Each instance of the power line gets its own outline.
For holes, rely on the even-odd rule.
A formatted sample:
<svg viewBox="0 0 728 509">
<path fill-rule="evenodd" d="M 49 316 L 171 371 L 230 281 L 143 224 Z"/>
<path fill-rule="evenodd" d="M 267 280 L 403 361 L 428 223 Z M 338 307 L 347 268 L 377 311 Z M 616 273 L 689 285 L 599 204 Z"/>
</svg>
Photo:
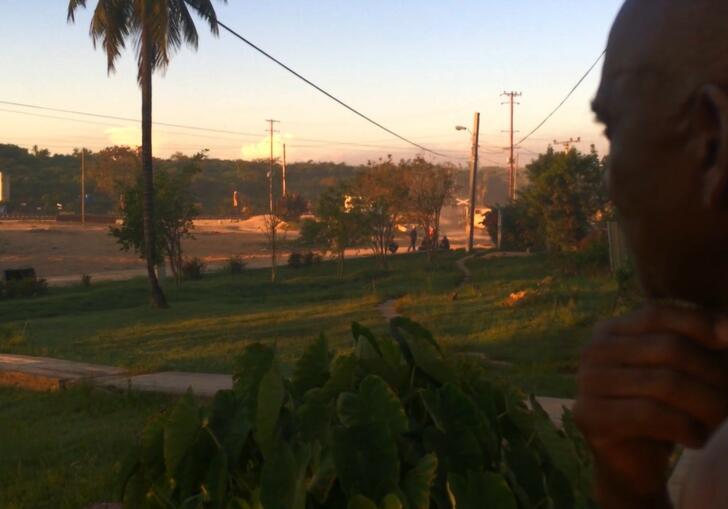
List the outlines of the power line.
<svg viewBox="0 0 728 509">
<path fill-rule="evenodd" d="M 229 27 L 218 20 L 217 24 L 234 36 L 275 63 L 318 91 L 353 113 L 384 131 L 407 143 L 424 151 L 440 157 L 448 158 L 449 156 L 427 148 L 403 136 L 388 128 L 344 102 L 300 74 L 282 62 Z"/>
<path fill-rule="evenodd" d="M 568 100 L 594 69 L 606 53 L 606 48 L 588 69 L 566 96 L 550 114 L 539 124 L 535 128 L 519 141 L 515 145 L 520 145 L 534 134 L 553 117 Z"/>
<path fill-rule="evenodd" d="M 0 104 L 4 104 L 12 106 L 37 110 L 63 113 L 82 116 L 128 122 L 139 123 L 140 119 L 90 112 L 51 107 L 10 101 L 0 100 Z M 228 134 L 240 137 L 260 139 L 262 133 L 250 133 L 237 131 L 162 122 L 154 121 L 153 125 L 183 129 L 189 129 L 199 132 L 206 132 Z M 81 119 L 6 109 L 0 109 L 0 112 L 44 118 L 113 127 L 123 127 L 122 125 Z M 351 146 L 392 150 L 402 150 L 402 148 L 389 145 L 381 145 L 344 141 L 325 140 L 293 137 L 295 141 L 318 143 L 333 145 Z M 162 132 L 183 136 L 190 136 L 210 138 L 212 137 L 199 134 L 182 133 L 167 131 Z M 444 152 L 456 153 L 461 151 L 446 149 L 440 149 Z M 451 158 L 457 157 L 452 155 L 438 154 L 442 157 Z M 234 139 L 217 137 L 213 139 Z"/>
</svg>

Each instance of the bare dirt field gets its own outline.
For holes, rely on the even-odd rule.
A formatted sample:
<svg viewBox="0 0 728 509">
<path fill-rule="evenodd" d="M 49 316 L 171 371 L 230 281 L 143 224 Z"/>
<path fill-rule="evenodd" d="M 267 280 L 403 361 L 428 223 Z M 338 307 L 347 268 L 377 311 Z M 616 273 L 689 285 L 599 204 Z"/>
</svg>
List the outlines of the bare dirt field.
<svg viewBox="0 0 728 509">
<path fill-rule="evenodd" d="M 97 280 L 111 280 L 126 279 L 144 274 L 144 262 L 134 253 L 121 251 L 114 238 L 109 235 L 109 227 L 104 225 L 86 225 L 63 223 L 52 221 L 26 221 L 0 220 L 0 271 L 12 268 L 33 267 L 39 277 L 47 278 L 50 284 L 74 283 L 79 281 L 81 274 L 90 274 Z M 250 268 L 270 266 L 270 256 L 262 226 L 262 217 L 258 216 L 244 221 L 233 222 L 229 220 L 201 220 L 195 222 L 194 239 L 185 240 L 183 248 L 187 257 L 200 257 L 211 268 L 221 267 L 232 256 L 239 256 L 246 259 Z M 450 237 L 453 248 L 461 247 L 465 242 L 464 227 L 456 210 L 452 210 L 443 217 L 443 232 Z M 476 241 L 482 248 L 490 245 L 489 239 L 483 230 L 478 230 Z M 298 231 L 292 230 L 281 235 L 287 242 L 297 239 Z M 359 256 L 369 254 L 367 249 L 347 251 L 347 256 Z M 398 241 L 401 247 L 400 252 L 406 251 L 407 239 L 404 233 Z M 285 251 L 280 259 L 284 263 L 287 256 Z"/>
</svg>

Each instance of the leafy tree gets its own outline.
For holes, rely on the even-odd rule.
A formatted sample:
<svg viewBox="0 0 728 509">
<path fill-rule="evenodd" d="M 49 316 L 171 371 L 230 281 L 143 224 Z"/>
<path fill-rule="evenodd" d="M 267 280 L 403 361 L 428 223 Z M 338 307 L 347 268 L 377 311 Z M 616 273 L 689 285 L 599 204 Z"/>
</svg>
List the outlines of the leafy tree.
<svg viewBox="0 0 728 509">
<path fill-rule="evenodd" d="M 410 217 L 426 232 L 433 230 L 434 234 L 428 245 L 428 253 L 435 249 L 438 243 L 441 212 L 444 206 L 452 202 L 456 186 L 454 175 L 454 171 L 452 167 L 433 164 L 420 157 L 414 159 L 400 162 L 400 166 L 404 171 L 407 186 L 409 190 L 408 209 Z"/>
<path fill-rule="evenodd" d="M 86 164 L 87 181 L 92 181 L 96 193 L 104 195 L 111 204 L 118 204 L 120 189 L 129 187 L 138 180 L 141 169 L 139 151 L 127 146 L 112 146 L 103 149 L 87 157 Z"/>
<path fill-rule="evenodd" d="M 530 237 L 539 238 L 538 229 L 543 236 L 545 247 L 550 251 L 573 251 L 604 218 L 608 200 L 604 182 L 604 171 L 605 161 L 600 159 L 593 147 L 590 153 L 584 154 L 575 149 L 566 152 L 556 152 L 551 146 L 546 153 L 542 154 L 527 167 L 529 185 L 521 191 L 518 200 L 526 207 L 531 231 Z"/>
<path fill-rule="evenodd" d="M 276 209 L 280 218 L 287 222 L 298 221 L 302 215 L 308 211 L 309 205 L 306 199 L 300 193 L 294 193 L 292 194 L 288 194 L 279 198 L 276 205 Z"/>
<path fill-rule="evenodd" d="M 402 221 L 406 212 L 409 192 L 403 168 L 395 164 L 390 156 L 386 159 L 369 163 L 367 168 L 358 175 L 354 187 L 361 196 L 366 208 L 367 229 L 374 254 L 378 257 L 382 266 L 386 266 L 390 243 L 394 237 L 397 225 Z"/>
<path fill-rule="evenodd" d="M 345 254 L 345 250 L 360 244 L 367 236 L 367 221 L 366 210 L 361 198 L 353 194 L 351 186 L 344 184 L 339 184 L 323 192 L 319 199 L 315 209 L 316 220 L 307 220 L 302 224 L 301 233 L 301 242 L 310 247 L 318 247 L 335 254 L 338 261 L 337 272 L 339 276 L 343 276 Z"/>
<path fill-rule="evenodd" d="M 138 80 L 142 93 L 142 127 L 141 160 L 143 179 L 143 220 L 148 278 L 153 304 L 158 307 L 166 307 L 167 303 L 156 276 L 153 263 L 157 258 L 155 233 L 154 184 L 152 146 L 152 75 L 155 70 L 163 70 L 169 65 L 172 53 L 185 43 L 196 48 L 198 43 L 198 33 L 188 7 L 188 3 L 198 15 L 207 21 L 213 34 L 218 34 L 217 18 L 211 0 L 167 0 L 163 2 L 156 0 L 97 0 L 89 31 L 95 46 L 99 41 L 106 53 L 108 71 L 113 73 L 117 59 L 130 38 L 138 50 Z M 69 0 L 67 18 L 69 22 L 75 21 L 75 13 L 79 7 L 86 7 L 86 0 Z"/>
<path fill-rule="evenodd" d="M 183 259 L 182 240 L 192 236 L 190 231 L 194 228 L 193 220 L 199 213 L 194 195 L 191 191 L 191 183 L 194 176 L 200 170 L 193 164 L 181 168 L 178 172 L 164 171 L 157 171 L 155 175 L 155 194 L 156 212 L 155 217 L 156 245 L 153 251 L 156 257 L 152 262 L 154 266 L 161 264 L 167 256 L 173 275 L 179 284 L 182 278 Z M 140 175 L 134 185 L 122 190 L 123 205 L 122 214 L 123 224 L 118 227 L 112 227 L 111 232 L 124 250 L 134 250 L 145 260 L 148 253 L 145 244 L 147 238 L 144 233 L 143 193 L 144 183 Z"/>
</svg>

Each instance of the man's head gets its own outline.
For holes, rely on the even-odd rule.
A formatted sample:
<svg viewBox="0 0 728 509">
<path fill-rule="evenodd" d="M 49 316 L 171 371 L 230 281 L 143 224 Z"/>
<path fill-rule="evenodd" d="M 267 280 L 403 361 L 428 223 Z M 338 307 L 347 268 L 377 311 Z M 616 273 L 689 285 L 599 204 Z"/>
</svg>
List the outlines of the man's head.
<svg viewBox="0 0 728 509">
<path fill-rule="evenodd" d="M 728 3 L 724 0 L 628 0 L 622 8 L 610 35 L 601 86 L 594 102 L 594 110 L 606 126 L 611 145 L 609 180 L 611 194 L 635 257 L 645 287 L 653 297 L 683 299 L 709 306 L 728 305 Z"/>
</svg>

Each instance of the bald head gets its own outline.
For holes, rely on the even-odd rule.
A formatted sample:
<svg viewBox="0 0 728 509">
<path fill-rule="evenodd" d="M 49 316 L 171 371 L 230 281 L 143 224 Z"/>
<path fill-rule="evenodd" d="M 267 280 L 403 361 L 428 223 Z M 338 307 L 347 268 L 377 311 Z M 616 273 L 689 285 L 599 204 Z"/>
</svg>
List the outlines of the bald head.
<svg viewBox="0 0 728 509">
<path fill-rule="evenodd" d="M 611 31 L 605 65 L 605 74 L 634 73 L 651 72 L 666 75 L 696 86 L 703 82 L 722 81 L 728 83 L 728 3 L 724 0 L 626 0 Z"/>
<path fill-rule="evenodd" d="M 611 194 L 647 290 L 654 296 L 684 299 L 707 305 L 728 305 L 728 0 L 626 0 L 610 33 L 601 86 L 593 105 L 597 115 L 606 125 L 611 144 L 609 177 Z"/>
</svg>

